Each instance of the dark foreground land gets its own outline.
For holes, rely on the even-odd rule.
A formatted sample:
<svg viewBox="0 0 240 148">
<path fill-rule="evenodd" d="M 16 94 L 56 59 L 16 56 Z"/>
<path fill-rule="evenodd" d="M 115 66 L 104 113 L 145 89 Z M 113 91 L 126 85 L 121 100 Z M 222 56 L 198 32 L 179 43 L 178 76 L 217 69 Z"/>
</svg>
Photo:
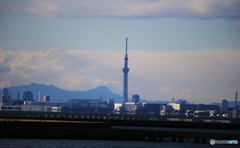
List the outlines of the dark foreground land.
<svg viewBox="0 0 240 148">
<path fill-rule="evenodd" d="M 42 117 L 4 117 L 2 116 L 0 119 L 0 138 L 11 138 L 46 139 L 71 139 L 94 140 L 116 140 L 139 141 L 164 141 L 169 140 L 173 142 L 184 142 L 188 139 L 192 140 L 196 143 L 209 143 L 209 139 L 222 140 L 236 140 L 240 141 L 240 123 L 229 123 L 207 122 L 195 122 L 173 121 L 142 120 L 109 119 L 105 119 L 97 118 L 93 119 L 87 118 L 82 118 Z"/>
</svg>

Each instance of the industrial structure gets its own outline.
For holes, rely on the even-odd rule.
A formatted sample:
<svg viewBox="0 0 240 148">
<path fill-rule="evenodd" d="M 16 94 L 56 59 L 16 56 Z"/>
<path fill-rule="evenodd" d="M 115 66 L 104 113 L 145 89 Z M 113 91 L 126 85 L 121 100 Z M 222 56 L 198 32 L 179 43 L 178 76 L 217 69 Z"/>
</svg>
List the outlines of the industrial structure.
<svg viewBox="0 0 240 148">
<path fill-rule="evenodd" d="M 39 102 L 41 102 L 41 92 L 39 90 Z"/>
</svg>

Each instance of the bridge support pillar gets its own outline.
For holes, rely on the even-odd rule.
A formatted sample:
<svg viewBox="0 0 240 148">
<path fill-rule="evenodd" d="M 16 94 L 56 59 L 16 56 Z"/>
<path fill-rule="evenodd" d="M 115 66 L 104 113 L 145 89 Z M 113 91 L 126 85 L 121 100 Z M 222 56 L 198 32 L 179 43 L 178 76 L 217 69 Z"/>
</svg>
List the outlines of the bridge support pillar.
<svg viewBox="0 0 240 148">
<path fill-rule="evenodd" d="M 178 142 L 182 142 L 181 143 L 183 142 L 183 138 L 178 138 Z"/>
<path fill-rule="evenodd" d="M 163 137 L 157 137 L 157 141 L 162 142 L 163 142 Z"/>
<path fill-rule="evenodd" d="M 176 142 L 176 138 L 174 137 L 172 137 L 172 142 Z"/>
<path fill-rule="evenodd" d="M 195 143 L 200 143 L 200 139 L 195 139 Z"/>
<path fill-rule="evenodd" d="M 151 140 L 154 141 L 158 141 L 158 137 L 151 137 Z"/>
<path fill-rule="evenodd" d="M 206 139 L 201 139 L 201 143 L 206 143 Z"/>
</svg>

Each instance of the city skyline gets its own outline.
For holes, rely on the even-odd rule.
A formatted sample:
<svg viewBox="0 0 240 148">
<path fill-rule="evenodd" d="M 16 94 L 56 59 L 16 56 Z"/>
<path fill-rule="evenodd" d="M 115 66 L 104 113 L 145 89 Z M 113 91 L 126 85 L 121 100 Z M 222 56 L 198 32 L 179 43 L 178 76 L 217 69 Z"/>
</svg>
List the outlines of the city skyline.
<svg viewBox="0 0 240 148">
<path fill-rule="evenodd" d="M 122 94 L 122 70 L 123 56 L 125 52 L 125 40 L 127 36 L 130 40 L 128 53 L 130 57 L 128 63 L 131 70 L 128 76 L 129 80 L 129 96 L 136 94 L 140 95 L 140 99 L 169 101 L 173 98 L 178 99 L 184 99 L 196 103 L 205 103 L 220 102 L 224 99 L 232 102 L 235 98 L 235 91 L 240 92 L 240 57 L 240 2 L 235 0 L 226 1 L 220 0 L 210 2 L 206 0 L 192 1 L 187 0 L 179 2 L 169 0 L 149 1 L 145 0 L 137 1 L 120 1 L 122 2 L 104 0 L 100 2 L 94 0 L 86 1 L 51 1 L 12 1 L 0 0 L 0 88 L 13 86 L 26 85 L 33 82 L 41 84 L 52 84 L 63 89 L 83 91 L 105 85 L 114 93 Z"/>
</svg>

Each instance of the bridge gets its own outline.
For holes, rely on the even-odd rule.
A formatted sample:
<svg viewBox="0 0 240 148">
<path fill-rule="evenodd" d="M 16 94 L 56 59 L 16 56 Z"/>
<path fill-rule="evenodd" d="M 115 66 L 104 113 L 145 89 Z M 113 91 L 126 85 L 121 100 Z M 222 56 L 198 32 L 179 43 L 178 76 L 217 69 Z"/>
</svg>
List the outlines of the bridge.
<svg viewBox="0 0 240 148">
<path fill-rule="evenodd" d="M 48 139 L 75 139 L 120 140 L 149 141 L 164 141 L 181 142 L 192 141 L 196 143 L 209 143 L 209 139 L 222 140 L 236 140 L 240 141 L 240 124 L 239 119 L 205 118 L 189 118 L 143 115 L 126 115 L 104 114 L 73 113 L 64 113 L 42 112 L 0 111 L 0 138 L 25 138 Z"/>
</svg>

